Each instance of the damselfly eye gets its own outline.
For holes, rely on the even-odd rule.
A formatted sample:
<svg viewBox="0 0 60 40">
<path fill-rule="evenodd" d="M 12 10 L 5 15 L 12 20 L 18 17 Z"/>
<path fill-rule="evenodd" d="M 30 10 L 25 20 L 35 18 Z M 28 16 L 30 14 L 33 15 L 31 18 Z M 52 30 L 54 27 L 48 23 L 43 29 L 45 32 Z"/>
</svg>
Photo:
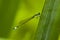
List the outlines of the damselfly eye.
<svg viewBox="0 0 60 40">
<path fill-rule="evenodd" d="M 20 26 L 17 26 L 13 27 L 13 30 L 17 30 L 19 27 Z"/>
<path fill-rule="evenodd" d="M 14 27 L 15 31 L 17 28 L 18 27 Z"/>
</svg>

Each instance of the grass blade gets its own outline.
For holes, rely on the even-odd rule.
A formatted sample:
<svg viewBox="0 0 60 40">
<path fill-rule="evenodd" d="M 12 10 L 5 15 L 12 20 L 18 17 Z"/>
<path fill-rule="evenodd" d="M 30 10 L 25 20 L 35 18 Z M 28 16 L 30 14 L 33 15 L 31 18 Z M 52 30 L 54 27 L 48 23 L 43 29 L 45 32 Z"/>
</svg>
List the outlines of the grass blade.
<svg viewBox="0 0 60 40">
<path fill-rule="evenodd" d="M 55 25 L 56 23 L 55 22 L 57 21 L 57 18 L 59 19 L 58 17 L 56 18 L 55 16 L 59 14 L 57 10 L 57 7 L 58 7 L 60 1 L 59 0 L 46 0 L 45 3 L 41 17 L 40 17 L 40 21 L 36 32 L 35 39 L 34 40 L 57 40 L 58 37 L 58 33 L 56 29 L 57 28 L 57 26 Z M 60 23 L 59 23 L 60 24 Z M 58 27 L 59 27 L 59 26 Z"/>
</svg>

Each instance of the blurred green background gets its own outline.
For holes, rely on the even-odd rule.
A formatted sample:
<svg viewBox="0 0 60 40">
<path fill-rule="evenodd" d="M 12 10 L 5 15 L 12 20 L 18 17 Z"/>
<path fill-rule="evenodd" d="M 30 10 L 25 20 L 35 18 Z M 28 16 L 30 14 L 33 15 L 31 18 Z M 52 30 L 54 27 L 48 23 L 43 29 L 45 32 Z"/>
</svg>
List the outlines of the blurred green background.
<svg viewBox="0 0 60 40">
<path fill-rule="evenodd" d="M 44 6 L 45 0 L 0 0 L 0 40 L 33 40 L 34 38 L 37 27 L 39 22 L 40 17 L 36 17 L 26 23 L 24 25 L 21 26 L 19 26 L 20 28 L 17 29 L 17 30 L 12 29 L 15 27 L 20 24 L 20 21 L 22 24 L 24 21 L 36 14 L 39 13 L 39 12 L 42 13 L 42 10 Z M 57 20 L 57 23 L 55 22 L 58 27 L 58 25 L 60 26 L 59 24 L 59 21 L 60 19 L 59 19 L 59 14 L 56 15 L 56 18 L 55 21 Z M 57 13 L 59 13 L 59 8 L 60 8 L 60 6 L 57 7 Z M 58 37 L 58 40 L 60 40 L 60 36 Z M 58 34 L 60 31 L 58 30 Z M 55 26 L 55 24 L 54 25 Z M 57 28 L 58 29 L 58 28 Z"/>
<path fill-rule="evenodd" d="M 21 28 L 15 31 L 13 31 L 12 27 L 14 27 L 19 24 L 20 21 L 23 20 L 32 16 L 35 14 L 40 12 L 41 13 L 44 3 L 45 0 L 0 0 L 0 40 L 6 40 L 4 39 L 9 40 L 7 39 L 16 40 L 33 40 L 34 34 L 38 24 L 39 18 L 40 17 L 36 18 L 35 18 L 31 20 L 22 26 L 21 27 Z M 22 21 L 22 22 L 23 22 L 24 21 Z"/>
</svg>

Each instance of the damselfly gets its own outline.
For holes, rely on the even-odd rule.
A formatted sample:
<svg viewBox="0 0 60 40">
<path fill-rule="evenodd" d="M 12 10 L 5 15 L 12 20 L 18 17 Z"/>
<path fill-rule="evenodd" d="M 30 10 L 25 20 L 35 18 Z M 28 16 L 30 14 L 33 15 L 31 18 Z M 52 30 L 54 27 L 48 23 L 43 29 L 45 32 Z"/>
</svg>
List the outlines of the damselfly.
<svg viewBox="0 0 60 40">
<path fill-rule="evenodd" d="M 37 14 L 36 14 L 31 17 L 27 19 L 22 20 L 23 22 L 21 24 L 21 20 L 19 23 L 20 24 L 12 28 L 15 30 L 19 28 L 21 28 L 19 27 L 26 23 L 32 19 L 36 17 L 40 17 L 40 13 L 39 13 Z"/>
</svg>

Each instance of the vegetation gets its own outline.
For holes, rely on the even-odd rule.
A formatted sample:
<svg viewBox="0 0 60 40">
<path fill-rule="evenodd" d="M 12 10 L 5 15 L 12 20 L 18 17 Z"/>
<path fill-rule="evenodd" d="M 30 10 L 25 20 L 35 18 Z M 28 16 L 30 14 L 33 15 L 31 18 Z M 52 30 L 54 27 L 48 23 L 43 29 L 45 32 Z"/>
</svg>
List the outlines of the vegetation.
<svg viewBox="0 0 60 40">
<path fill-rule="evenodd" d="M 0 0 L 0 40 L 60 40 L 60 6 L 59 3 L 60 5 L 60 0 Z M 38 17 L 34 17 L 33 15 L 37 14 L 38 13 L 42 14 Z M 29 20 L 31 17 L 34 19 Z M 22 24 L 24 25 L 21 25 Z"/>
</svg>

